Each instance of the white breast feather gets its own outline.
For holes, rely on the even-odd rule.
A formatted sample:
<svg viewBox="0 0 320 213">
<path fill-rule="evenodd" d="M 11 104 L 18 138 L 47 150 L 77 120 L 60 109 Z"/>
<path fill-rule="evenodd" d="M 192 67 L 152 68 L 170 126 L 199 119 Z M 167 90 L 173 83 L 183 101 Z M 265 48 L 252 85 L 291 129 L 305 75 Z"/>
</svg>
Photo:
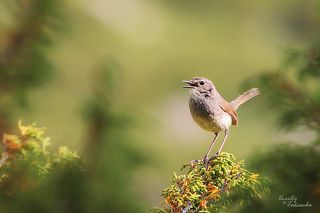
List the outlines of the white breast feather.
<svg viewBox="0 0 320 213">
<path fill-rule="evenodd" d="M 221 114 L 214 116 L 218 118 L 216 119 L 215 119 L 219 126 L 224 130 L 230 129 L 228 128 L 231 126 L 232 122 L 231 116 L 227 113 L 221 113 Z"/>
</svg>

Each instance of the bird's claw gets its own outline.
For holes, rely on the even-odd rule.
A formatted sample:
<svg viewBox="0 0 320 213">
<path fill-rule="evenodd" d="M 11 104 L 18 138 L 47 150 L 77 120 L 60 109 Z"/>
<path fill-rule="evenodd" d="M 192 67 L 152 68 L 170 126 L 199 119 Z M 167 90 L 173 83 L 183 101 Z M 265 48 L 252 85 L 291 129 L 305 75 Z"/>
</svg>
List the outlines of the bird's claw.
<svg viewBox="0 0 320 213">
<path fill-rule="evenodd" d="M 190 164 L 196 164 L 200 162 L 201 161 L 203 160 L 192 160 L 191 159 Z"/>
<path fill-rule="evenodd" d="M 208 164 L 210 160 L 207 155 L 206 155 L 203 160 L 204 165 L 207 170 L 208 168 Z"/>
</svg>

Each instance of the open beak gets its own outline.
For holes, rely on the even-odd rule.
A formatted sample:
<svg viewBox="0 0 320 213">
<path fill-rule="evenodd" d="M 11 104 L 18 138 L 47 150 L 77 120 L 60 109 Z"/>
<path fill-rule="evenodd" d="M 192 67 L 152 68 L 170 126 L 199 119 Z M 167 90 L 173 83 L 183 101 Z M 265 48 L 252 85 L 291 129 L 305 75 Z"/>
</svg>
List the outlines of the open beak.
<svg viewBox="0 0 320 213">
<path fill-rule="evenodd" d="M 190 80 L 188 81 L 189 80 L 184 80 L 181 82 L 188 84 L 188 85 L 182 87 L 185 88 L 192 88 L 196 85 L 191 81 Z"/>
</svg>

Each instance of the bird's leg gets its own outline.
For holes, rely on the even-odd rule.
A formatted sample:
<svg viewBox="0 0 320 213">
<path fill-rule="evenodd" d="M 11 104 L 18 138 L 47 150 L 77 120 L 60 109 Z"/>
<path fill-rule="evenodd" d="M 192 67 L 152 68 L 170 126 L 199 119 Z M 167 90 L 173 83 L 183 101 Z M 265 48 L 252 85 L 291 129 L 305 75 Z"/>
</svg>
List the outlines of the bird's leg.
<svg viewBox="0 0 320 213">
<path fill-rule="evenodd" d="M 220 133 L 215 133 L 214 139 L 213 140 L 211 144 L 207 153 L 204 158 L 204 163 L 207 163 L 208 161 L 208 157 L 215 142 L 219 134 Z"/>
<path fill-rule="evenodd" d="M 229 132 L 229 130 L 225 130 L 225 135 L 223 141 L 217 154 L 219 155 L 221 151 L 228 136 Z"/>
</svg>

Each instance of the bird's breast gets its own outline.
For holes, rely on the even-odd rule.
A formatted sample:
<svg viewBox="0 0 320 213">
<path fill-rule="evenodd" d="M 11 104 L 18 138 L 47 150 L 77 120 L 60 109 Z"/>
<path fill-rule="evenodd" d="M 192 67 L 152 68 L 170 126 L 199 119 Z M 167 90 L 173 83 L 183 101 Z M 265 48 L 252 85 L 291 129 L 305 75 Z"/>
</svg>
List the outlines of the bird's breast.
<svg viewBox="0 0 320 213">
<path fill-rule="evenodd" d="M 229 114 L 224 112 L 219 106 L 215 106 L 215 102 L 211 100 L 211 101 L 191 95 L 189 102 L 189 106 L 191 114 L 193 119 L 199 126 L 208 131 L 213 132 L 218 132 L 229 129 L 229 125 L 230 126 L 232 122 L 231 118 Z"/>
</svg>

